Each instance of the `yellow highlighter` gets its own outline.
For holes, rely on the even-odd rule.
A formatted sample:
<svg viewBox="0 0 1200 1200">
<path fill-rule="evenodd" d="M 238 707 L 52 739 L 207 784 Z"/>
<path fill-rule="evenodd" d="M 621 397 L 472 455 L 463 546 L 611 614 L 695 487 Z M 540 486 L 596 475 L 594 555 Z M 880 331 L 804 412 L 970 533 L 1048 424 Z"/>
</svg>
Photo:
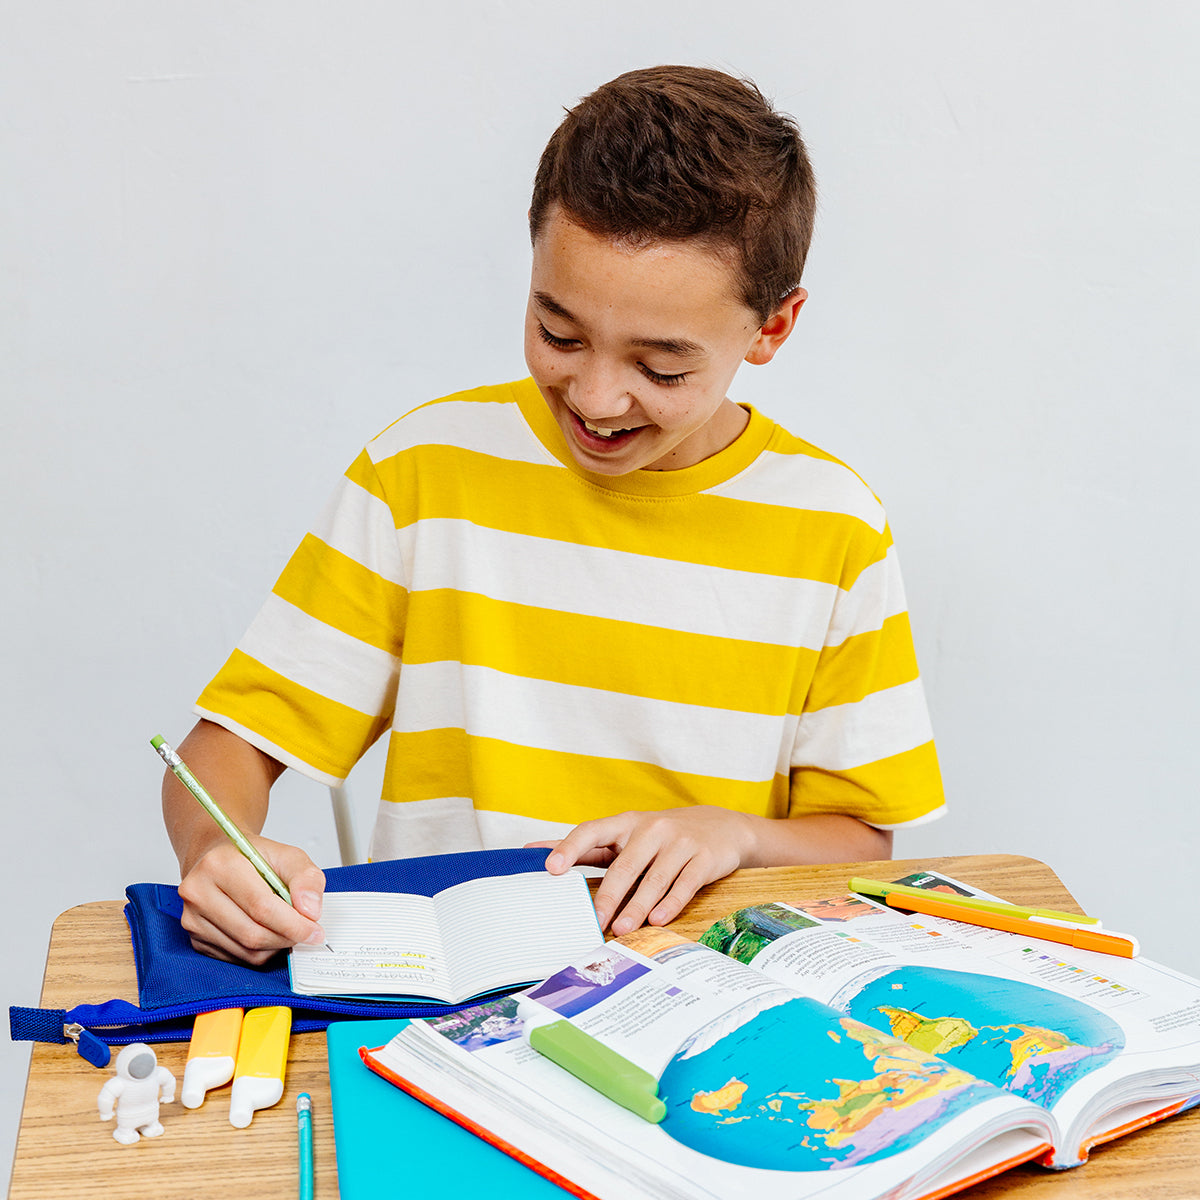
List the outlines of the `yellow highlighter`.
<svg viewBox="0 0 1200 1200">
<path fill-rule="evenodd" d="M 286 1006 L 252 1009 L 244 1015 L 230 1104 L 230 1122 L 235 1128 L 249 1127 L 255 1111 L 277 1104 L 283 1094 L 291 1024 L 291 1011 Z"/>
<path fill-rule="evenodd" d="M 234 1075 L 244 1012 L 240 1007 L 201 1014 L 195 1018 L 181 1092 L 181 1100 L 184 1107 L 194 1109 L 202 1105 L 207 1091 L 228 1083 Z"/>
</svg>

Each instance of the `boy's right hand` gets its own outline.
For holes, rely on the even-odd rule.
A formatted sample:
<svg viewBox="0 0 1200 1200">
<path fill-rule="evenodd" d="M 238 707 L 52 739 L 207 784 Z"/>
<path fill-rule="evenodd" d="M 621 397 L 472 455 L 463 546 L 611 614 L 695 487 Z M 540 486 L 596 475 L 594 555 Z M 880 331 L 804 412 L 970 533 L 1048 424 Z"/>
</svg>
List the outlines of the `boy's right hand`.
<svg viewBox="0 0 1200 1200">
<path fill-rule="evenodd" d="M 182 924 L 197 951 L 218 959 L 262 965 L 280 950 L 299 944 L 322 944 L 325 938 L 319 922 L 325 883 L 324 874 L 300 848 L 252 835 L 250 839 L 284 881 L 292 897 L 291 907 L 279 897 L 231 842 L 214 845 L 191 866 L 178 887 L 183 906 Z"/>
</svg>

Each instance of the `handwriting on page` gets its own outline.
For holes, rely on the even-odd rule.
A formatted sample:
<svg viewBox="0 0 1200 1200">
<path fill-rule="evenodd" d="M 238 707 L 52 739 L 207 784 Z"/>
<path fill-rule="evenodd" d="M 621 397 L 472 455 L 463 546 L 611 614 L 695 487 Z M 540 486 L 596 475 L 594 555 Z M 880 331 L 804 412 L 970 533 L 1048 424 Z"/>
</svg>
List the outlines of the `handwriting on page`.
<svg viewBox="0 0 1200 1200">
<path fill-rule="evenodd" d="M 443 986 L 445 972 L 440 939 L 430 899 L 424 897 L 383 893 L 331 893 L 326 895 L 320 919 L 333 953 L 324 947 L 297 946 L 293 952 L 293 972 L 306 987 L 328 989 L 333 985 L 352 986 L 354 990 L 371 991 L 386 983 L 402 989 L 407 982 L 423 991 Z"/>
</svg>

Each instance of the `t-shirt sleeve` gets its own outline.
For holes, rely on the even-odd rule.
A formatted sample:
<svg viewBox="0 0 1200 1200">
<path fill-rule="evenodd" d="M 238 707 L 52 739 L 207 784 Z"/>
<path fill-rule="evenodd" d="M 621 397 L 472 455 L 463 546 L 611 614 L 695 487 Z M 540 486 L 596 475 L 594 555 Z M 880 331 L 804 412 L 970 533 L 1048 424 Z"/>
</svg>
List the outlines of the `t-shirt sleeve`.
<svg viewBox="0 0 1200 1200">
<path fill-rule="evenodd" d="M 797 727 L 792 753 L 789 815 L 836 813 L 851 815 L 882 829 L 930 821 L 944 810 L 943 787 L 923 688 L 920 680 L 900 572 L 889 530 L 886 526 L 855 579 L 840 590 Z"/>
<path fill-rule="evenodd" d="M 364 451 L 343 477 L 320 521 L 301 543 L 236 649 L 196 702 L 196 713 L 233 731 L 269 755 L 323 783 L 338 784 L 391 722 L 407 611 L 407 579 L 394 516 L 370 456 Z"/>
</svg>

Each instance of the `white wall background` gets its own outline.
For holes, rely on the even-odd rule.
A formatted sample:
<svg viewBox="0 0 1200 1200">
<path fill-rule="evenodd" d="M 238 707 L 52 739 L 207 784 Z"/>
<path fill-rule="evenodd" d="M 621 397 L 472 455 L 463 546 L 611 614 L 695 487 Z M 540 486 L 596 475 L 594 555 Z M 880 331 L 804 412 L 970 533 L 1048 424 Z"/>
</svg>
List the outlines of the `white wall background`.
<svg viewBox="0 0 1200 1200">
<path fill-rule="evenodd" d="M 952 810 L 941 823 L 898 837 L 898 855 L 1013 851 L 1049 861 L 1088 909 L 1141 936 L 1148 954 L 1200 974 L 1190 880 L 1200 843 L 1196 780 L 1198 428 L 1200 9 L 1184 0 L 957 0 L 724 3 L 391 2 L 294 0 L 4 0 L 0 5 L 0 382 L 3 470 L 3 1002 L 35 1004 L 51 920 L 77 902 L 120 897 L 129 881 L 176 877 L 158 813 L 159 765 L 147 739 L 183 737 L 191 702 L 237 638 L 338 475 L 366 439 L 411 405 L 458 388 L 523 375 L 520 330 L 528 261 L 524 216 L 535 159 L 565 105 L 622 70 L 668 60 L 721 66 L 752 77 L 802 124 L 821 181 L 822 211 L 806 281 L 812 297 L 797 335 L 771 368 L 745 370 L 734 392 L 857 466 L 888 504 L 903 560 Z M 285 786 L 269 831 L 336 861 L 325 792 L 299 779 Z M 0 1042 L 0 1171 L 15 1137 L 26 1049 Z M 356 787 L 364 835 L 373 801 L 370 766 Z"/>
</svg>

